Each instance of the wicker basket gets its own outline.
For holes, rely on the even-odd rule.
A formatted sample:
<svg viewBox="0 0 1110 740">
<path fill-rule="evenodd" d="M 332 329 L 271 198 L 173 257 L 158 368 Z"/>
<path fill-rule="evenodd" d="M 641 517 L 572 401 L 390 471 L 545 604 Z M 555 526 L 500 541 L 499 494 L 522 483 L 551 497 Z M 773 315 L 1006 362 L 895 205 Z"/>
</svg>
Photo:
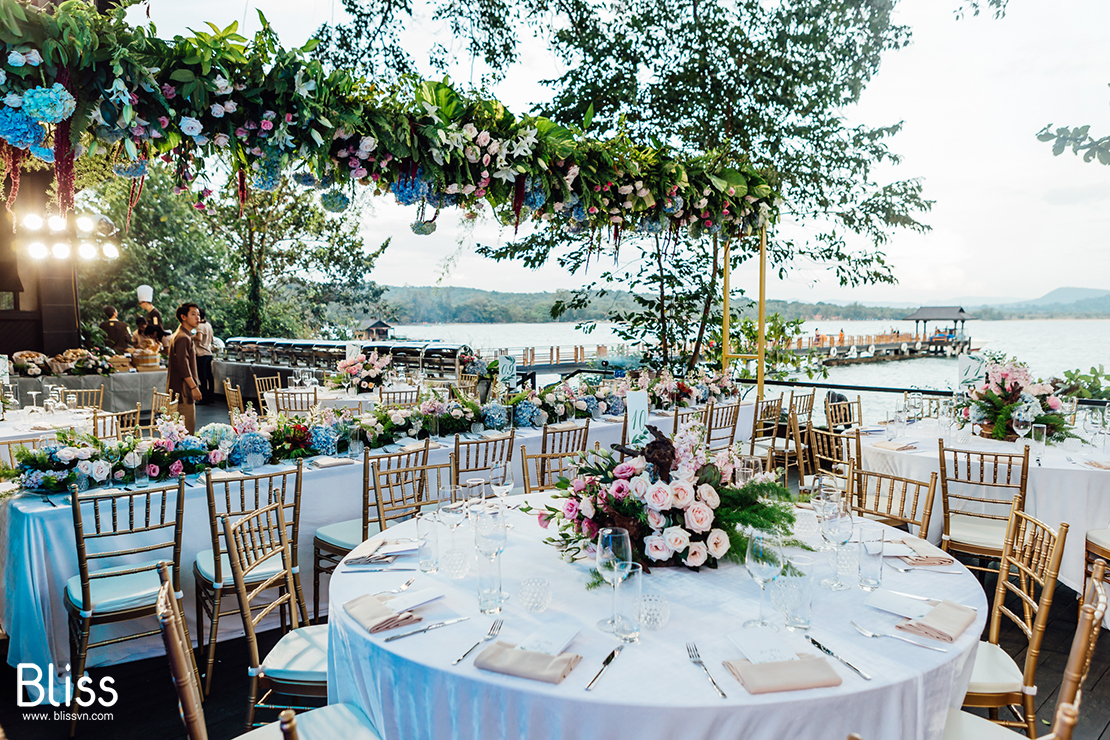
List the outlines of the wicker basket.
<svg viewBox="0 0 1110 740">
<path fill-rule="evenodd" d="M 980 429 L 979 436 L 986 438 L 993 439 L 994 425 L 989 423 L 980 424 Z M 1019 436 L 1018 434 L 1014 433 L 1007 422 L 1007 427 L 1008 433 L 1003 439 L 1008 442 L 1014 442 L 1018 440 Z"/>
</svg>

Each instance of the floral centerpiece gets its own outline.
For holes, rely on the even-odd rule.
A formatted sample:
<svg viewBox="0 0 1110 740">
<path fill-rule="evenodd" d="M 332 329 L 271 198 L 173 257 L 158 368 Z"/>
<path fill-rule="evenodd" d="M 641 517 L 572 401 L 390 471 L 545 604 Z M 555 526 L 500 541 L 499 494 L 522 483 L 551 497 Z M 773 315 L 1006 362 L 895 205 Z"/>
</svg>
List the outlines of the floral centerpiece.
<svg viewBox="0 0 1110 740">
<path fill-rule="evenodd" d="M 560 479 L 554 501 L 536 512 L 540 525 L 555 532 L 544 541 L 555 546 L 567 562 L 594 556 L 596 535 L 602 527 L 622 527 L 630 533 L 634 560 L 648 568 L 656 566 L 715 567 L 722 558 L 743 562 L 747 549 L 747 530 L 754 529 L 789 536 L 795 518 L 787 489 L 775 482 L 773 476 L 761 476 L 740 486 L 731 481 L 738 462 L 734 449 L 723 450 L 710 460 L 695 424 L 682 430 L 673 443 L 654 427 L 649 427 L 655 438 L 636 457 L 619 463 L 608 450 L 582 453 L 574 479 Z"/>
<path fill-rule="evenodd" d="M 277 460 L 287 460 L 307 457 L 316 454 L 312 446 L 312 437 L 309 427 L 296 418 L 291 419 L 282 415 L 273 418 L 270 434 L 270 441 L 272 448 L 272 457 Z"/>
<path fill-rule="evenodd" d="M 538 393 L 538 407 L 543 416 L 542 421 L 537 426 L 547 423 L 556 423 L 575 417 L 577 409 L 575 405 L 579 398 L 578 390 L 565 381 L 547 386 Z"/>
<path fill-rule="evenodd" d="M 397 437 L 406 436 L 415 436 L 422 426 L 422 419 L 418 411 L 410 408 L 395 408 L 377 407 L 372 414 L 363 417 L 357 421 L 362 430 L 367 446 L 373 448 L 379 448 L 393 443 Z"/>
<path fill-rule="evenodd" d="M 337 387 L 345 387 L 352 386 L 356 389 L 356 393 L 366 393 L 371 391 L 380 384 L 380 379 L 393 358 L 388 354 L 380 356 L 373 350 L 370 355 L 360 354 L 353 358 L 338 361 L 336 367 L 338 375 L 334 380 Z"/>
<path fill-rule="evenodd" d="M 995 358 L 986 368 L 985 382 L 970 391 L 968 399 L 962 404 L 963 419 L 980 426 L 980 436 L 1003 440 L 1015 441 L 1018 437 L 1013 427 L 1013 420 L 1017 414 L 1025 414 L 1036 424 L 1045 424 L 1049 440 L 1060 441 L 1069 436 L 1067 421 L 1061 411 L 1063 404 L 1051 384 L 1034 380 L 1025 364 L 1013 359 Z"/>
<path fill-rule="evenodd" d="M 526 388 L 508 400 L 508 405 L 512 412 L 512 424 L 517 427 L 541 426 L 546 422 L 547 414 L 539 408 L 539 395 L 532 389 Z"/>
</svg>

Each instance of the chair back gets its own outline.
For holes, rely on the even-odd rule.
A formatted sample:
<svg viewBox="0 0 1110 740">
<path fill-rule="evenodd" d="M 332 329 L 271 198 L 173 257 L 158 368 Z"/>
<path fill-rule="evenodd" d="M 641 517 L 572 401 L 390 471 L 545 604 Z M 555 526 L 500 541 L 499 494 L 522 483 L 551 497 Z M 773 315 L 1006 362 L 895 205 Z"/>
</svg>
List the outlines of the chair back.
<svg viewBox="0 0 1110 740">
<path fill-rule="evenodd" d="M 1068 523 L 1061 523 L 1058 532 L 1021 511 L 1019 497 L 1015 496 L 1012 502 L 999 573 L 996 587 L 989 628 L 989 642 L 998 645 L 1003 619 L 1008 619 L 1019 628 L 1028 640 L 1023 675 L 1023 685 L 1031 688 L 1035 686 L 1035 672 L 1057 580 L 1068 529 Z M 1021 606 L 1021 615 L 1016 614 L 1006 603 L 1007 596 L 1013 596 Z"/>
<path fill-rule="evenodd" d="M 0 464 L 12 468 L 17 467 L 16 456 L 17 449 L 25 448 L 31 451 L 39 447 L 39 437 L 23 437 L 4 440 L 0 440 Z M 55 440 L 49 439 L 50 443 Z"/>
<path fill-rule="evenodd" d="M 288 606 L 291 630 L 299 628 L 297 594 L 293 574 L 294 562 L 282 506 L 279 501 L 249 513 L 235 521 L 227 514 L 220 515 L 220 523 L 225 538 L 247 643 L 251 672 L 257 675 L 261 662 L 257 638 L 257 629 L 262 620 L 276 609 Z M 263 564 L 274 559 L 279 559 L 281 568 L 265 579 L 248 585 L 248 576 Z M 268 603 L 253 604 L 265 592 L 269 592 Z"/>
<path fill-rule="evenodd" d="M 1097 559 L 1093 567 L 1092 580 L 1088 583 L 1083 600 L 1078 625 L 1074 635 L 1068 661 L 1065 667 L 1058 700 L 1058 712 L 1061 705 L 1079 703 L 1082 686 L 1087 677 L 1091 661 L 1107 609 L 1107 594 L 1104 578 L 1107 564 L 1105 560 Z"/>
<path fill-rule="evenodd" d="M 427 465 L 429 450 L 429 440 L 426 439 L 420 447 L 414 450 L 372 455 L 369 448 L 364 448 L 363 458 L 363 495 L 362 518 L 362 536 L 363 542 L 371 536 L 370 523 L 380 521 L 376 505 L 377 498 L 372 464 L 377 464 L 378 471 L 403 468 L 413 468 Z"/>
<path fill-rule="evenodd" d="M 477 389 L 478 381 L 478 375 L 460 373 L 457 385 L 459 390 L 471 396 L 477 397 L 478 393 Z"/>
<path fill-rule="evenodd" d="M 736 402 L 717 404 L 711 402 L 708 406 L 705 441 L 708 450 L 713 452 L 732 447 L 735 442 L 740 412 L 740 404 Z"/>
<path fill-rule="evenodd" d="M 236 413 L 244 413 L 245 408 L 242 396 L 241 386 L 236 385 L 233 389 L 229 380 L 225 377 L 223 381 L 226 402 L 228 407 L 229 415 Z"/>
<path fill-rule="evenodd" d="M 312 410 L 318 403 L 317 387 L 306 389 L 289 390 L 281 389 L 273 390 L 275 401 L 275 409 L 276 413 L 297 414 L 304 414 Z"/>
<path fill-rule="evenodd" d="M 558 481 L 561 477 L 570 477 L 574 463 L 578 456 L 577 452 L 529 454 L 525 445 L 521 445 L 521 462 L 523 473 L 523 484 L 525 493 L 530 493 L 536 491 L 554 490 Z"/>
<path fill-rule="evenodd" d="M 862 445 L 858 429 L 846 434 L 818 429 L 811 423 L 808 428 L 809 450 L 814 475 L 828 474 L 841 479 L 846 483 L 849 463 L 855 461 L 858 468 L 862 457 Z"/>
<path fill-rule="evenodd" d="M 371 463 L 378 523 L 381 531 L 385 530 L 390 523 L 406 520 L 422 510 L 426 506 L 435 506 L 443 499 L 441 492 L 448 490 L 452 484 L 454 463 L 452 454 L 448 463 L 428 464 L 410 467 L 379 468 L 378 463 Z"/>
<path fill-rule="evenodd" d="M 849 483 L 849 493 L 855 513 L 895 526 L 912 526 L 911 533 L 923 539 L 927 536 L 935 495 L 938 473 L 932 472 L 928 482 L 867 470 L 857 467 Z"/>
<path fill-rule="evenodd" d="M 826 426 L 833 431 L 842 430 L 854 427 L 862 426 L 862 403 L 860 395 L 855 401 L 831 401 L 827 395 L 825 400 Z"/>
<path fill-rule="evenodd" d="M 103 402 L 104 384 L 94 389 L 73 389 L 67 388 L 64 392 L 64 397 L 67 399 L 73 395 L 76 399 L 76 405 L 72 408 L 81 409 L 91 409 L 102 410 L 103 406 Z"/>
<path fill-rule="evenodd" d="M 774 399 L 764 399 L 756 402 L 754 415 L 749 454 L 756 455 L 755 445 L 758 440 L 770 440 L 772 450 L 781 420 L 782 398 L 778 397 Z"/>
<path fill-rule="evenodd" d="M 453 478 L 453 485 L 460 485 L 464 473 L 469 473 L 490 470 L 494 464 L 502 463 L 511 464 L 513 445 L 515 438 L 515 429 L 511 429 L 507 434 L 473 441 L 462 441 L 460 435 L 456 434 L 454 452 L 455 470 Z"/>
<path fill-rule="evenodd" d="M 119 440 L 128 434 L 135 434 L 139 429 L 140 423 L 141 404 L 136 404 L 135 410 L 113 413 L 107 413 L 94 409 L 92 421 L 92 432 L 99 440 L 114 439 Z"/>
<path fill-rule="evenodd" d="M 552 426 L 544 424 L 541 442 L 541 453 L 548 454 L 567 454 L 587 450 L 590 421 L 587 417 L 581 425 L 572 422 Z"/>
<path fill-rule="evenodd" d="M 379 400 L 383 406 L 401 408 L 408 408 L 415 407 L 419 402 L 420 388 L 388 391 L 383 387 L 379 387 Z"/>
<path fill-rule="evenodd" d="M 812 415 L 815 401 L 816 389 L 814 388 L 807 394 L 797 393 L 791 392 L 789 410 L 797 416 L 800 425 L 804 426 L 808 424 L 812 421 Z"/>
<path fill-rule="evenodd" d="M 994 453 L 949 448 L 938 439 L 944 541 L 959 550 L 950 540 L 952 516 L 974 517 L 985 520 L 1008 521 L 1011 501 L 1017 499 L 1019 512 L 1024 510 L 1028 476 L 1029 446 L 1025 445 L 1023 453 Z M 953 505 L 960 501 L 958 508 Z"/>
<path fill-rule="evenodd" d="M 206 483 L 211 541 L 213 553 L 214 582 L 218 585 L 224 583 L 228 575 L 222 572 L 222 553 L 228 552 L 229 544 L 219 518 L 225 515 L 233 519 L 246 516 L 273 504 L 281 504 L 294 568 L 297 564 L 297 545 L 299 536 L 300 506 L 303 472 L 303 460 L 298 458 L 295 469 L 217 480 L 213 481 L 211 468 L 206 473 Z"/>
<path fill-rule="evenodd" d="M 164 562 L 158 566 L 161 582 L 156 609 L 156 615 L 159 622 L 173 681 L 178 695 L 180 712 L 185 727 L 187 740 L 204 740 L 208 738 L 202 703 L 202 695 L 191 642 L 188 635 L 180 605 L 175 595 L 170 569 Z"/>
<path fill-rule="evenodd" d="M 708 402 L 704 407 L 692 409 L 686 409 L 676 408 L 674 411 L 672 431 L 672 437 L 677 435 L 680 428 L 695 424 L 703 426 L 703 439 L 704 437 L 704 430 L 707 426 L 710 412 L 712 406 L 712 402 Z"/>
<path fill-rule="evenodd" d="M 152 424 L 159 414 L 169 413 L 171 404 L 177 404 L 177 394 L 174 392 L 162 392 L 155 388 L 152 391 L 151 415 L 150 419 Z"/>
<path fill-rule="evenodd" d="M 281 376 L 279 375 L 260 377 L 254 374 L 254 381 L 256 389 L 257 398 L 260 410 L 265 410 L 265 393 L 276 390 L 281 387 Z"/>
<path fill-rule="evenodd" d="M 184 476 L 171 485 L 136 490 L 116 489 L 98 489 L 81 493 L 74 484 L 71 488 L 71 506 L 77 551 L 83 610 L 91 614 L 95 608 L 91 594 L 91 586 L 94 580 L 128 574 L 157 571 L 158 562 L 167 561 L 171 562 L 174 591 L 180 592 L 180 570 L 181 538 L 184 501 Z"/>
</svg>

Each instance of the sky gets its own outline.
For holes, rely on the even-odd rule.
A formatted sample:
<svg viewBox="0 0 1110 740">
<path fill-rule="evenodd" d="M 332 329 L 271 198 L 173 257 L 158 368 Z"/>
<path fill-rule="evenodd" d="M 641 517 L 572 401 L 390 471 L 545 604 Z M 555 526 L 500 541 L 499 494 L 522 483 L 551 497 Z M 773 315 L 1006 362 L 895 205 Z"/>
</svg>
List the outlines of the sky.
<svg viewBox="0 0 1110 740">
<path fill-rule="evenodd" d="M 857 104 L 843 111 L 848 123 L 876 126 L 904 122 L 891 147 L 903 161 L 880 172 L 883 181 L 922 178 L 925 197 L 936 203 L 921 219 L 933 228 L 926 234 L 899 233 L 883 248 L 899 284 L 845 288 L 838 285 L 828 269 L 797 264 L 785 279 L 769 279 L 768 298 L 804 301 L 943 304 L 957 301 L 970 305 L 1032 299 L 1059 287 L 1110 288 L 1110 167 L 1086 162 L 1068 152 L 1056 158 L 1035 136 L 1046 124 L 1075 126 L 1091 123 L 1094 136 L 1110 135 L 1110 48 L 1104 30 L 1110 26 L 1110 4 L 1103 0 L 1011 0 L 1006 17 L 954 17 L 959 0 L 900 0 L 895 20 L 912 28 L 911 46 L 885 54 L 881 68 Z M 584 280 L 550 263 L 534 271 L 512 263 L 498 263 L 473 254 L 474 243 L 490 244 L 512 239 L 513 233 L 492 223 L 465 224 L 454 210 L 441 213 L 434 236 L 415 236 L 409 228 L 416 209 L 397 206 L 388 197 L 373 199 L 363 218 L 367 241 L 394 240 L 369 277 L 383 285 L 451 285 L 520 293 L 578 287 Z M 222 27 L 236 20 L 247 35 L 259 28 L 255 8 L 263 11 L 287 47 L 304 43 L 321 24 L 344 18 L 340 0 L 152 0 L 130 10 L 133 23 L 152 19 L 162 37 L 201 27 L 206 20 Z M 521 61 L 492 92 L 514 112 L 524 112 L 550 94 L 538 81 L 562 71 L 541 43 L 523 44 Z M 435 22 L 421 17 L 404 41 L 415 58 L 441 36 Z M 758 288 L 758 268 L 752 263 L 735 274 L 732 282 L 754 296 Z M 453 76 L 465 84 L 472 74 L 469 59 L 461 56 Z M 800 233 L 796 225 L 784 220 L 778 227 L 785 234 Z"/>
</svg>

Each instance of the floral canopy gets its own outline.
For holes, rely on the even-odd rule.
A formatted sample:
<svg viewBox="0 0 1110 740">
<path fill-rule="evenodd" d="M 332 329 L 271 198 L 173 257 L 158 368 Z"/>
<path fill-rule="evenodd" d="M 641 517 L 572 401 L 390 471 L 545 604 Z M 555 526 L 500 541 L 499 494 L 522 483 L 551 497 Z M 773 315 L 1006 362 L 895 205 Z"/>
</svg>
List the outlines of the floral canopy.
<svg viewBox="0 0 1110 740">
<path fill-rule="evenodd" d="M 573 232 L 588 230 L 618 238 L 625 232 L 658 233 L 685 227 L 696 237 L 704 233 L 750 234 L 774 216 L 774 173 L 757 171 L 743 153 L 725 150 L 688 154 L 657 140 L 639 144 L 623 133 L 602 140 L 542 117 L 515 116 L 496 100 L 479 94 L 461 94 L 446 81 L 407 80 L 388 88 L 341 70 L 329 71 L 308 56 L 316 42 L 287 51 L 261 14 L 262 28 L 251 41 L 237 34 L 237 25 L 160 40 L 150 28 L 129 26 L 120 7 L 101 15 L 88 3 L 72 0 L 44 10 L 13 0 L 0 0 L 0 149 L 0 182 L 10 176 L 9 209 L 17 198 L 21 162 L 27 154 L 53 164 L 58 187 L 58 210 L 63 213 L 73 206 L 75 161 L 83 156 L 102 165 L 86 169 L 133 179 L 132 196 L 136 200 L 151 160 L 158 158 L 173 166 L 181 191 L 191 193 L 201 207 L 209 189 L 197 187 L 209 164 L 218 162 L 229 168 L 242 200 L 250 190 L 275 190 L 285 174 L 303 186 L 319 188 L 322 206 L 337 213 L 349 205 L 355 186 L 371 187 L 376 194 L 393 194 L 400 203 L 419 207 L 416 233 L 432 233 L 440 208 L 461 207 L 471 219 L 487 205 L 503 223 L 516 224 L 529 219 L 551 222 Z"/>
</svg>

